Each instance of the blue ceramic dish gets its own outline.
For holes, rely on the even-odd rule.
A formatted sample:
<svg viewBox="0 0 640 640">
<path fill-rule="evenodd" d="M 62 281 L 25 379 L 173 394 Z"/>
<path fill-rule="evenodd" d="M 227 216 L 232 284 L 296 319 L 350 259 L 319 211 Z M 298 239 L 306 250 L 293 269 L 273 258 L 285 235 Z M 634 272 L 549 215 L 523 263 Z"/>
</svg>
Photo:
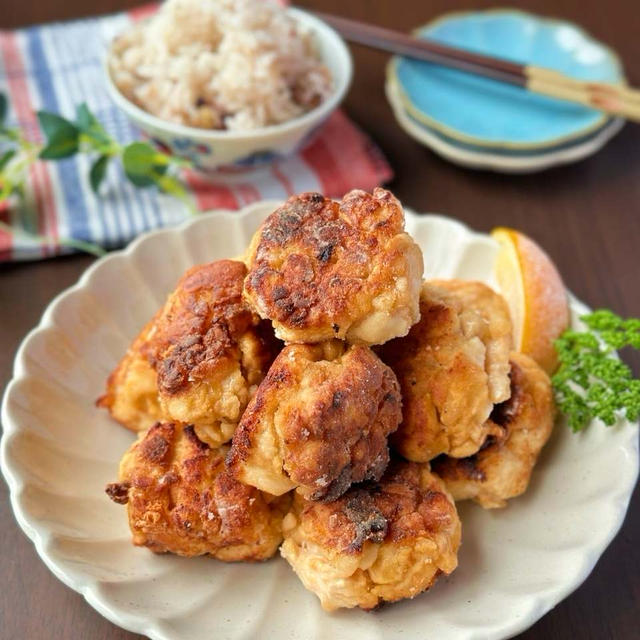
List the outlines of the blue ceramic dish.
<svg viewBox="0 0 640 640">
<path fill-rule="evenodd" d="M 464 144 L 491 149 L 535 150 L 571 143 L 594 133 L 607 123 L 608 117 L 597 110 L 531 93 L 518 87 L 425 62 L 397 56 L 388 67 L 388 80 L 396 86 L 404 107 L 413 119 L 446 137 Z M 571 23 L 546 19 L 514 10 L 494 10 L 490 11 L 448 14 L 417 30 L 416 34 L 447 44 L 523 63 L 551 68 L 578 79 L 619 83 L 625 80 L 617 55 Z"/>
<path fill-rule="evenodd" d="M 503 147 L 485 147 L 468 143 L 449 137 L 413 118 L 405 108 L 395 83 L 388 80 L 385 89 L 397 122 L 406 133 L 444 158 L 456 164 L 469 168 L 494 171 L 502 173 L 530 173 L 581 160 L 595 153 L 620 131 L 625 121 L 620 118 L 608 118 L 601 127 L 597 127 L 590 133 L 582 137 L 577 137 L 568 142 L 530 149 Z"/>
</svg>

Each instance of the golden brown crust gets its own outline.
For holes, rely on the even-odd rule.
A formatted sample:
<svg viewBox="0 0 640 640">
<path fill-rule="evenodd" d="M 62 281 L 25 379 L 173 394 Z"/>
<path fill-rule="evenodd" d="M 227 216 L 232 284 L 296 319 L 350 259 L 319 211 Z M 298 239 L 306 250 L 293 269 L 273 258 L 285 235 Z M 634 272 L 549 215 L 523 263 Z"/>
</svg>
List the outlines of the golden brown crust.
<svg viewBox="0 0 640 640">
<path fill-rule="evenodd" d="M 201 381 L 215 374 L 218 368 L 238 359 L 238 338 L 256 324 L 255 316 L 242 301 L 242 284 L 247 271 L 243 263 L 226 260 L 221 260 L 191 268 L 181 278 L 174 292 L 169 298 L 155 328 L 154 336 L 146 345 L 146 353 L 158 372 L 158 383 L 160 392 L 169 395 L 177 395 L 188 386 L 191 381 Z"/>
<path fill-rule="evenodd" d="M 98 403 L 110 409 L 113 416 L 135 430 L 146 428 L 157 418 L 194 424 L 198 435 L 214 447 L 229 440 L 251 395 L 265 374 L 279 347 L 270 327 L 248 308 L 241 297 L 246 268 L 240 261 L 221 260 L 191 268 L 183 276 L 165 304 L 134 342 L 123 360 L 109 379 L 105 396 Z"/>
<path fill-rule="evenodd" d="M 288 342 L 313 343 L 334 338 L 377 345 L 394 337 L 407 334 L 409 327 L 418 320 L 418 293 L 423 268 L 421 251 L 404 230 L 404 215 L 400 204 L 390 192 L 377 188 L 372 195 L 362 191 L 351 191 L 340 204 L 317 193 L 305 193 L 291 198 L 267 218 L 254 237 L 247 254 L 248 273 L 245 283 L 245 297 L 261 316 L 272 320 L 277 335 Z"/>
<path fill-rule="evenodd" d="M 192 427 L 184 427 L 174 423 L 157 423 L 141 436 L 121 460 L 119 482 L 107 485 L 107 493 L 116 503 L 128 505 L 129 522 L 135 545 L 148 547 L 155 552 L 170 552 L 186 556 L 208 554 L 225 561 L 266 559 L 274 554 L 281 540 L 281 523 L 288 501 L 287 497 L 276 499 L 235 481 L 225 468 L 224 461 L 227 448 L 213 449 L 198 439 Z"/>
<path fill-rule="evenodd" d="M 148 428 L 157 421 L 166 418 L 160 404 L 157 391 L 157 375 L 155 370 L 143 353 L 143 349 L 158 317 L 159 311 L 154 317 L 142 330 L 130 346 L 127 352 L 107 379 L 106 391 L 96 402 L 97 406 L 107 409 L 113 418 L 129 429 L 136 431 L 141 431 Z"/>
<path fill-rule="evenodd" d="M 549 378 L 542 368 L 526 355 L 514 351 L 511 355 L 511 398 L 496 406 L 491 415 L 495 435 L 490 437 L 479 452 L 469 458 L 455 459 L 444 456 L 433 461 L 434 470 L 440 474 L 456 500 L 472 499 L 485 508 L 497 508 L 506 506 L 506 500 L 522 494 L 527 489 L 533 468 L 541 450 L 551 434 L 555 412 L 553 397 Z"/>
<path fill-rule="evenodd" d="M 457 565 L 457 552 L 460 542 L 460 524 L 455 507 L 442 482 L 429 471 L 428 465 L 394 460 L 380 482 L 353 487 L 337 501 L 326 503 L 313 503 L 296 496 L 291 510 L 283 522 L 285 539 L 281 550 L 307 588 L 317 594 L 325 610 L 358 606 L 370 610 L 385 602 L 414 596 L 430 587 L 440 573 L 450 573 Z"/>
<path fill-rule="evenodd" d="M 396 542 L 402 540 L 426 536 L 441 526 L 443 522 L 448 523 L 455 510 L 437 478 L 432 474 L 427 474 L 428 466 L 394 459 L 390 464 L 382 479 L 378 482 L 370 482 L 352 488 L 343 496 L 332 502 L 316 503 L 296 498 L 296 504 L 308 522 L 312 535 L 311 540 L 326 547 L 331 547 L 341 553 L 360 553 L 366 540 L 381 542 L 385 540 Z"/>
<path fill-rule="evenodd" d="M 508 357 L 511 341 L 511 326 L 507 307 L 503 299 L 482 283 L 451 280 L 424 282 L 420 300 L 421 320 L 411 330 L 408 336 L 388 343 L 379 350 L 381 357 L 396 373 L 402 390 L 403 402 L 403 422 L 390 441 L 396 450 L 410 460 L 425 462 L 443 453 L 456 457 L 465 457 L 477 451 L 493 429 L 487 420 L 494 404 L 509 396 Z"/>
<path fill-rule="evenodd" d="M 401 401 L 398 384 L 393 373 L 369 348 L 362 345 L 347 346 L 338 340 L 316 345 L 289 345 L 281 351 L 247 409 L 235 434 L 228 462 L 229 466 L 240 480 L 274 494 L 281 494 L 295 487 L 312 499 L 330 500 L 342 494 L 352 483 L 381 476 L 388 463 L 387 435 L 396 429 L 401 417 Z"/>
</svg>

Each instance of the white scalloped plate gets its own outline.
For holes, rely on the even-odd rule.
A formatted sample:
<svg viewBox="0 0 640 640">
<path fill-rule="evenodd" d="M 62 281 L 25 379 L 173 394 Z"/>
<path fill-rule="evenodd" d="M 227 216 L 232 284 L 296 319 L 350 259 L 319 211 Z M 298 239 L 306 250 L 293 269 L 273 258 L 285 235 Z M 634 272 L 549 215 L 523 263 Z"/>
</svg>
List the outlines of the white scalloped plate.
<svg viewBox="0 0 640 640">
<path fill-rule="evenodd" d="M 93 407 L 106 378 L 132 338 L 162 302 L 182 272 L 190 265 L 241 253 L 259 222 L 276 205 L 262 202 L 240 214 L 220 212 L 198 218 L 177 229 L 156 231 L 95 263 L 74 286 L 53 300 L 37 328 L 26 337 L 16 357 L 14 378 L 7 389 L 3 406 L 2 470 L 9 485 L 15 516 L 48 567 L 66 584 L 84 595 L 88 602 L 116 625 L 159 639 L 242 638 L 395 638 L 428 637 L 446 640 L 505 638 L 525 629 L 582 583 L 621 525 L 638 472 L 637 425 L 624 422 L 610 430 L 597 423 L 577 436 L 560 423 L 542 456 L 527 494 L 502 511 L 487 512 L 472 504 L 462 504 L 463 540 L 457 571 L 426 594 L 372 613 L 349 610 L 327 615 L 281 558 L 258 565 L 226 564 L 207 558 L 189 559 L 156 555 L 130 544 L 124 509 L 108 500 L 102 487 L 116 477 L 118 461 L 134 437 Z M 489 237 L 472 232 L 455 221 L 440 216 L 408 214 L 407 227 L 423 248 L 428 276 L 490 280 L 495 246 Z M 573 322 L 587 308 L 572 300 Z"/>
</svg>

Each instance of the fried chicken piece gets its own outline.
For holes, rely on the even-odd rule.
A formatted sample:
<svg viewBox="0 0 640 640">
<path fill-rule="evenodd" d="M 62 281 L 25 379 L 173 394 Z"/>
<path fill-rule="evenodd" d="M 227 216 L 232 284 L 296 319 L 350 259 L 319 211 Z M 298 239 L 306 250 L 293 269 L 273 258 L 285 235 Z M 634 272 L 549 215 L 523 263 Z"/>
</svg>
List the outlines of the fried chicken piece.
<svg viewBox="0 0 640 640">
<path fill-rule="evenodd" d="M 423 283 L 420 304 L 421 319 L 405 338 L 392 341 L 380 349 L 381 358 L 396 372 L 402 391 L 403 401 L 403 422 L 391 440 L 393 447 L 405 457 L 413 461 L 424 462 L 444 453 L 454 457 L 465 457 L 477 452 L 485 440 L 496 428 L 486 421 L 494 405 L 509 398 L 509 351 L 511 347 L 511 324 L 508 309 L 504 299 L 484 284 L 457 280 L 436 280 Z"/>
<path fill-rule="evenodd" d="M 251 396 L 264 376 L 279 347 L 270 327 L 251 311 L 242 299 L 242 286 L 246 271 L 245 265 L 239 261 L 221 260 L 188 269 L 164 306 L 136 339 L 108 381 L 106 393 L 97 403 L 109 409 L 114 418 L 133 430 L 145 429 L 157 419 L 172 420 L 194 425 L 198 436 L 212 446 L 217 446 L 229 440 Z"/>
<path fill-rule="evenodd" d="M 106 492 L 116 503 L 127 504 L 129 522 L 135 546 L 145 546 L 157 553 L 170 552 L 185 556 L 210 555 L 224 561 L 263 560 L 274 555 L 282 539 L 282 519 L 290 503 L 289 496 L 275 498 L 238 482 L 226 470 L 224 462 L 228 447 L 213 449 L 198 439 L 192 427 L 183 427 L 177 423 L 157 423 L 139 437 L 121 460 L 118 483 L 107 485 Z"/>
<path fill-rule="evenodd" d="M 305 193 L 291 198 L 267 218 L 254 237 L 247 254 L 248 275 L 245 281 L 245 297 L 261 317 L 270 319 L 279 338 L 291 343 L 314 343 L 334 338 L 365 344 L 381 344 L 395 337 L 405 335 L 419 317 L 418 298 L 423 269 L 422 255 L 418 246 L 404 230 L 404 213 L 398 200 L 388 191 L 377 187 L 372 195 L 360 190 L 350 191 L 339 204 L 316 193 Z"/>
<path fill-rule="evenodd" d="M 511 356 L 511 398 L 495 407 L 491 415 L 491 422 L 499 427 L 498 435 L 489 437 L 479 452 L 469 458 L 457 459 L 444 456 L 433 461 L 433 468 L 443 479 L 455 500 L 472 499 L 485 508 L 498 508 L 506 506 L 506 500 L 525 493 L 539 453 L 551 434 L 555 415 L 555 407 L 549 377 L 536 362 L 524 354 L 513 352 Z"/>
<path fill-rule="evenodd" d="M 281 351 L 245 412 L 233 439 L 228 464 L 238 480 L 278 496 L 294 488 L 312 500 L 332 500 L 341 495 L 352 483 L 381 477 L 389 461 L 387 436 L 398 427 L 401 417 L 401 399 L 395 374 L 365 345 L 347 345 L 343 342 L 336 340 L 316 345 L 289 345 Z"/>
<path fill-rule="evenodd" d="M 130 346 L 122 359 L 107 380 L 106 393 L 96 401 L 98 406 L 108 409 L 112 417 L 126 427 L 134 431 L 142 431 L 148 429 L 154 422 L 167 418 L 161 407 L 158 395 L 156 371 L 146 354 L 147 346 L 151 336 L 155 331 L 155 326 L 160 316 L 159 311 L 154 317 L 142 330 Z"/>
<path fill-rule="evenodd" d="M 296 494 L 291 511 L 283 521 L 284 541 L 280 553 L 291 565 L 306 587 L 318 596 L 324 609 L 330 611 L 343 607 L 359 607 L 370 610 L 386 602 L 413 597 L 429 588 L 441 573 L 450 574 L 456 567 L 461 534 L 461 525 L 453 502 L 441 480 L 429 471 L 429 465 L 394 460 L 379 483 L 370 483 L 352 488 L 338 500 L 326 503 L 310 502 Z"/>
</svg>

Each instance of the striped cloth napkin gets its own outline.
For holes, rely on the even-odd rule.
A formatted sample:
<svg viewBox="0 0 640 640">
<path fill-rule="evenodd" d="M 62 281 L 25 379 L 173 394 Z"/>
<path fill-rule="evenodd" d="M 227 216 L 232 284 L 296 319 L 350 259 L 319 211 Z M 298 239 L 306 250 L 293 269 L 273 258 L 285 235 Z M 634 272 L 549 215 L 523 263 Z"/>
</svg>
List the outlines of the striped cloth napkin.
<svg viewBox="0 0 640 640">
<path fill-rule="evenodd" d="M 24 202 L 18 206 L 0 205 L 0 220 L 12 227 L 12 233 L 0 229 L 0 261 L 33 260 L 73 252 L 64 242 L 68 238 L 94 243 L 108 249 L 122 246 L 146 230 L 179 223 L 189 215 L 186 206 L 177 199 L 151 189 L 135 189 L 125 178 L 119 165 L 112 163 L 99 197 L 92 192 L 88 179 L 90 158 L 80 156 L 56 162 L 38 162 L 30 168 Z M 107 43 L 132 21 L 149 14 L 153 7 L 148 5 L 131 12 L 63 23 L 48 24 L 12 31 L 0 31 L 0 89 L 9 99 L 8 126 L 19 126 L 33 142 L 43 141 L 34 112 L 41 109 L 73 118 L 77 104 L 86 102 L 111 135 L 124 143 L 141 137 L 140 133 L 111 102 L 104 87 L 102 61 Z M 353 188 L 370 189 L 390 179 L 392 175 L 389 165 L 370 139 L 338 110 L 302 152 L 285 160 L 252 170 L 218 172 L 206 175 L 188 170 L 183 175 L 201 211 L 216 208 L 236 209 L 260 199 L 283 199 L 292 194 L 304 191 L 319 191 L 329 196 L 339 196 Z M 38 242 L 34 235 L 47 236 L 47 243 Z"/>
</svg>

